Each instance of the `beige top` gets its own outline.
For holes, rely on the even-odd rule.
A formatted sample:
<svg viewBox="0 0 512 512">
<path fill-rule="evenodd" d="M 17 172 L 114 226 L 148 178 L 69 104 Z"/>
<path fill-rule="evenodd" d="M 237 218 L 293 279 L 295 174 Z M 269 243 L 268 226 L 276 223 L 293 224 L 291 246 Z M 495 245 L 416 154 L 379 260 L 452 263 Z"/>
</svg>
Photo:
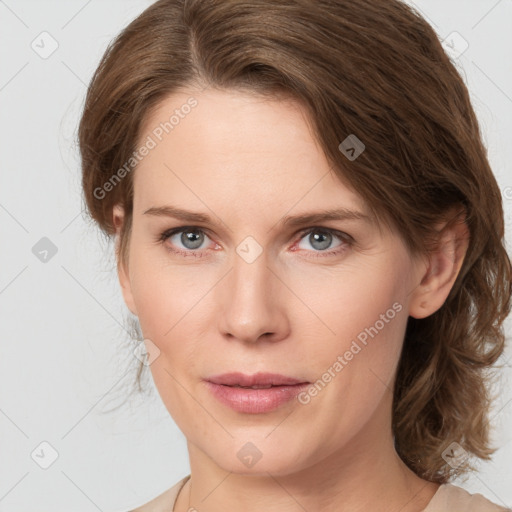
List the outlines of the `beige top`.
<svg viewBox="0 0 512 512">
<path fill-rule="evenodd" d="M 462 488 L 452 484 L 441 485 L 423 512 L 512 512 L 512 509 L 499 506 L 488 500 L 480 494 L 471 494 Z M 172 512 L 179 492 L 191 475 L 187 475 L 172 487 L 149 502 L 142 506 L 129 512 Z"/>
</svg>

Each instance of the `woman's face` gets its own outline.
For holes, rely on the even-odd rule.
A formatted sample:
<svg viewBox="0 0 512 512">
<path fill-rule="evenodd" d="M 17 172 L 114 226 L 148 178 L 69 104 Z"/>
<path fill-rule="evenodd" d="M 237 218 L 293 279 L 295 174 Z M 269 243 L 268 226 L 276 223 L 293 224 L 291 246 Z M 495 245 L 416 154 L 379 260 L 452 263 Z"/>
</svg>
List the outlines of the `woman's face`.
<svg viewBox="0 0 512 512">
<path fill-rule="evenodd" d="M 424 264 L 411 258 L 398 235 L 373 223 L 362 199 L 337 178 L 309 130 L 303 112 L 297 103 L 259 98 L 242 92 L 210 90 L 172 95 L 147 119 L 139 141 L 149 149 L 134 172 L 134 205 L 128 269 L 119 273 L 127 306 L 138 316 L 151 359 L 151 373 L 165 406 L 194 449 L 225 470 L 242 473 L 281 475 L 309 467 L 335 454 L 369 454 L 386 440 L 391 442 L 391 392 L 413 293 L 425 270 Z M 310 386 L 277 386 L 264 390 L 234 388 L 232 380 L 230 386 L 207 384 L 209 378 L 235 372 L 251 376 L 260 373 L 277 374 Z M 171 216 L 173 208 L 190 212 L 189 219 Z M 338 210 L 339 218 L 321 219 L 322 214 Z M 260 387 L 273 382 L 257 379 Z M 295 219 L 312 214 L 316 219 Z M 340 142 L 350 134 L 339 133 Z"/>
</svg>

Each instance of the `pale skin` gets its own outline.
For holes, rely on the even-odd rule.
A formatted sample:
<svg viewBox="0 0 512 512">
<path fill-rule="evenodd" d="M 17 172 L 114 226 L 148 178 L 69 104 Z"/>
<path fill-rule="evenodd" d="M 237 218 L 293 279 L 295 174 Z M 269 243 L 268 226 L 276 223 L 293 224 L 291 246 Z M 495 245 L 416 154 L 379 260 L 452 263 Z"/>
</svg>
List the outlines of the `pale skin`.
<svg viewBox="0 0 512 512">
<path fill-rule="evenodd" d="M 439 309 L 444 303 L 460 269 L 467 246 L 467 232 L 461 224 L 443 230 L 443 245 L 429 257 L 411 257 L 398 233 L 362 219 L 329 220 L 293 227 L 281 224 L 283 217 L 341 207 L 369 214 L 362 198 L 337 178 L 310 131 L 304 110 L 294 101 L 263 99 L 241 91 L 189 90 L 168 96 L 144 123 L 140 141 L 192 95 L 199 104 L 140 162 L 134 173 L 134 205 L 128 264 L 119 264 L 119 277 L 126 306 L 138 316 L 144 336 L 157 346 L 161 354 L 149 367 L 164 405 L 186 437 L 192 476 L 178 497 L 175 510 L 181 512 L 193 507 L 200 512 L 234 511 L 362 511 L 417 512 L 423 510 L 440 486 L 419 478 L 401 461 L 394 448 L 391 427 L 392 388 L 408 317 L 425 318 Z M 218 402 L 205 388 L 204 377 L 234 371 L 251 374 L 265 370 L 314 382 L 346 351 L 359 333 L 371 326 L 397 302 L 403 309 L 305 406 L 294 400 L 271 412 L 253 415 L 237 412 Z M 144 214 L 149 208 L 171 206 L 209 215 L 210 222 L 189 222 L 162 215 Z M 157 243 L 160 233 L 180 226 L 199 228 L 199 249 L 184 245 L 181 232 Z M 250 264 L 236 253 L 237 246 L 250 235 L 262 249 L 261 255 Z M 249 441 L 263 454 L 252 468 L 244 466 L 236 454 Z M 338 254 L 325 254 L 308 231 L 332 229 L 328 251 L 339 249 Z M 118 233 L 125 217 L 119 205 L 113 214 Z M 354 241 L 351 245 L 335 233 L 347 233 Z"/>
</svg>

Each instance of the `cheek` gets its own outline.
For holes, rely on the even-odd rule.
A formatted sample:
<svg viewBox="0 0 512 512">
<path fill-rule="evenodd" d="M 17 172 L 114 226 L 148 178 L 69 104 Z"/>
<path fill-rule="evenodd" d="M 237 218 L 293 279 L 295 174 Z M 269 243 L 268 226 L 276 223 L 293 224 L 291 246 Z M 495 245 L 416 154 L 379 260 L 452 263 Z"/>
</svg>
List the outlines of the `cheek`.
<svg viewBox="0 0 512 512">
<path fill-rule="evenodd" d="M 158 340 L 171 339 L 176 331 L 182 330 L 186 325 L 190 328 L 198 305 L 202 302 L 211 286 L 208 274 L 203 272 L 198 272 L 197 267 L 183 265 L 181 266 L 168 264 L 168 260 L 164 248 L 153 248 L 146 251 L 134 252 L 130 257 L 130 261 L 132 277 L 131 282 L 132 293 L 144 335 L 149 338 L 153 337 Z"/>
<path fill-rule="evenodd" d="M 219 279 L 215 271 L 202 271 L 196 265 L 170 265 L 165 250 L 154 248 L 145 252 L 135 253 L 130 261 L 132 268 L 132 292 L 144 338 L 150 339 L 160 350 L 160 355 L 150 366 L 157 388 L 170 388 L 175 391 L 179 388 L 179 383 L 184 384 L 188 375 L 197 375 L 201 373 L 199 366 L 199 355 L 209 351 L 206 340 L 212 341 L 212 321 L 207 321 L 214 305 L 214 288 Z"/>
<path fill-rule="evenodd" d="M 296 294 L 304 300 L 311 313 L 310 317 L 315 320 L 323 338 L 332 341 L 326 344 L 339 349 L 350 345 L 351 341 L 357 338 L 362 342 L 371 339 L 395 339 L 397 333 L 401 332 L 406 318 L 405 308 L 406 289 L 404 277 L 397 270 L 398 266 L 385 261 L 375 265 L 348 265 L 342 269 L 328 272 L 312 271 L 310 276 L 302 274 L 300 287 L 295 287 Z"/>
<path fill-rule="evenodd" d="M 405 267 L 385 262 L 380 264 L 348 268 L 326 278 L 317 275 L 316 283 L 322 286 L 322 293 L 310 294 L 305 301 L 316 316 L 311 323 L 316 325 L 317 335 L 311 328 L 308 332 L 309 346 L 304 347 L 310 360 L 314 361 L 320 388 L 325 384 L 332 389 L 329 400 L 349 402 L 354 409 L 372 407 L 372 395 L 377 402 L 388 386 L 392 386 L 392 379 L 398 363 L 407 321 L 406 282 L 403 276 Z M 307 290 L 305 286 L 297 293 L 303 297 Z M 322 338 L 321 343 L 310 343 L 316 338 Z"/>
</svg>

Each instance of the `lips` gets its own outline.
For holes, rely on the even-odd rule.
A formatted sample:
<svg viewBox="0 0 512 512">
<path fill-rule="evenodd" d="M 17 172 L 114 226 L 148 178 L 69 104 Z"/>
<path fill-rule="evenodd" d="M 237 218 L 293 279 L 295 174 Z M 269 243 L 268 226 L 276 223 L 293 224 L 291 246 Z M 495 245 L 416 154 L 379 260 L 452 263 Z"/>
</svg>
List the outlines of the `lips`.
<svg viewBox="0 0 512 512">
<path fill-rule="evenodd" d="M 258 414 L 270 412 L 291 401 L 311 383 L 302 380 L 278 374 L 264 373 L 259 373 L 252 375 L 247 375 L 239 373 L 229 373 L 211 377 L 205 380 L 206 387 L 219 402 L 238 412 L 249 414 Z"/>
</svg>

